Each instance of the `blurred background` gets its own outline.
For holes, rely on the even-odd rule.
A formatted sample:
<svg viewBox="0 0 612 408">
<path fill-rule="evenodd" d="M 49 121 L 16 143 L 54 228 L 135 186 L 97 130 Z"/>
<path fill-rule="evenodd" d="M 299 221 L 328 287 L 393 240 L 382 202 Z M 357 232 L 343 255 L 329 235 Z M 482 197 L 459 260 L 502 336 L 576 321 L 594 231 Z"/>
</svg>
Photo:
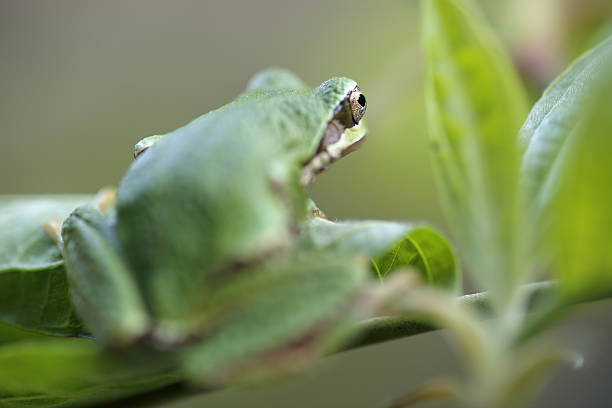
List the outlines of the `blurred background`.
<svg viewBox="0 0 612 408">
<path fill-rule="evenodd" d="M 413 0 L 365 1 L 312 0 L 307 2 L 272 0 L 251 2 L 241 1 L 63 0 L 44 2 L 33 0 L 0 1 L 0 194 L 31 193 L 92 193 L 104 186 L 117 184 L 132 159 L 132 146 L 142 137 L 175 129 L 196 117 L 233 99 L 257 70 L 271 66 L 288 67 L 314 86 L 334 75 L 350 76 L 360 84 L 368 99 L 369 140 L 361 150 L 336 163 L 330 171 L 320 176 L 312 188 L 313 198 L 331 218 L 425 219 L 444 229 L 446 225 L 437 200 L 433 176 L 428 160 L 423 104 L 418 2 Z M 611 1 L 605 0 L 479 1 L 511 52 L 534 100 L 567 62 L 610 30 Z"/>
</svg>

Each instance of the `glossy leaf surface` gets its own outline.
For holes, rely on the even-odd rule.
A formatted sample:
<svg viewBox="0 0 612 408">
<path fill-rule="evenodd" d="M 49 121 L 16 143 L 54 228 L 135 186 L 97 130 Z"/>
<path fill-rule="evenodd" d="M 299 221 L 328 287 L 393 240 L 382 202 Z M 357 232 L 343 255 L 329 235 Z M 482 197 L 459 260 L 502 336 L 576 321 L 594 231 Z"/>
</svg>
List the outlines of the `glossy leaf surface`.
<svg viewBox="0 0 612 408">
<path fill-rule="evenodd" d="M 541 98 L 534 106 L 520 132 L 522 142 L 526 147 L 521 169 L 521 182 L 528 202 L 533 230 L 540 243 L 550 227 L 552 213 L 551 208 L 554 204 L 559 187 L 575 180 L 581 180 L 588 184 L 590 179 L 577 179 L 578 175 L 566 174 L 564 161 L 572 160 L 581 153 L 573 147 L 574 139 L 587 137 L 583 126 L 589 107 L 598 102 L 589 101 L 598 90 L 607 72 L 611 67 L 612 51 L 612 38 L 604 41 L 580 57 L 548 87 Z M 597 165 L 604 166 L 605 160 Z M 592 204 L 597 205 L 597 200 Z"/>
<path fill-rule="evenodd" d="M 71 334 L 83 331 L 70 302 L 64 267 L 60 252 L 56 244 L 44 230 L 43 223 L 52 218 L 63 219 L 78 205 L 89 200 L 86 196 L 21 196 L 3 198 L 0 202 L 0 321 L 37 331 L 53 334 Z"/>
<path fill-rule="evenodd" d="M 568 136 L 563 148 L 564 156 L 557 171 L 558 186 L 550 196 L 550 214 L 551 222 L 550 233 L 547 237 L 547 245 L 553 249 L 554 269 L 559 276 L 563 293 L 572 301 L 591 300 L 612 295 L 612 189 L 610 185 L 612 178 L 612 133 L 612 70 L 608 70 L 605 76 L 597 80 L 597 91 L 593 92 L 578 124 Z"/>
<path fill-rule="evenodd" d="M 416 224 L 382 221 L 357 221 L 333 222 L 315 219 L 311 221 L 309 225 L 302 234 L 301 243 L 303 247 L 325 248 L 342 252 L 352 252 L 361 253 L 371 258 L 375 270 L 378 276 L 382 278 L 395 269 L 402 267 L 414 267 L 419 270 L 424 281 L 430 284 L 458 292 L 460 283 L 460 276 L 453 251 L 449 243 L 441 234 L 431 227 L 425 224 Z"/>
</svg>

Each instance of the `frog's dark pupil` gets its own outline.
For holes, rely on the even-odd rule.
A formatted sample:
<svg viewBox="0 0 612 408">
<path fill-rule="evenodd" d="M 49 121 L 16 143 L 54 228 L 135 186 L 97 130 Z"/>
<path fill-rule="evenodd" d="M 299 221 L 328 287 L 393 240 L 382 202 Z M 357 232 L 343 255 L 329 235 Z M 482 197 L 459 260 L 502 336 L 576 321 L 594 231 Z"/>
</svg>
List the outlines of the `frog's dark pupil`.
<svg viewBox="0 0 612 408">
<path fill-rule="evenodd" d="M 366 97 L 362 94 L 361 93 L 358 99 L 358 103 L 363 107 L 365 107 L 366 102 L 365 98 Z"/>
</svg>

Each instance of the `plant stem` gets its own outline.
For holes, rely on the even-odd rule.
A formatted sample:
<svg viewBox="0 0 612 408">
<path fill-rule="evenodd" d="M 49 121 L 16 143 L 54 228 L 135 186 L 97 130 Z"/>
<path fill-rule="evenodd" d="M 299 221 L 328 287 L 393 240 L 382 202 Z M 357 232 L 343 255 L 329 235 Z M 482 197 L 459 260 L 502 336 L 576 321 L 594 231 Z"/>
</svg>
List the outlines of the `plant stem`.
<svg viewBox="0 0 612 408">
<path fill-rule="evenodd" d="M 440 329 L 427 322 L 400 316 L 384 316 L 369 319 L 361 322 L 358 328 L 359 334 L 355 340 L 344 347 L 345 350 L 418 334 Z M 520 289 L 528 299 L 527 304 L 527 310 L 531 311 L 536 308 L 552 294 L 557 290 L 557 282 L 545 281 L 523 285 Z M 458 303 L 465 306 L 473 308 L 484 318 L 493 317 L 493 307 L 491 303 L 490 295 L 486 292 L 482 292 L 462 296 L 458 299 Z"/>
</svg>

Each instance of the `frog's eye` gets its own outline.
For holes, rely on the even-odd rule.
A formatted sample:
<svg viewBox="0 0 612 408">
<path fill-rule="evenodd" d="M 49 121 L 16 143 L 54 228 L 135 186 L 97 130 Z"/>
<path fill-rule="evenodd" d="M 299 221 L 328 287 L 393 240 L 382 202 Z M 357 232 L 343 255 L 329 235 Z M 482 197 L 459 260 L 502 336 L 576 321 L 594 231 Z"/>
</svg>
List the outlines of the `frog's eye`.
<svg viewBox="0 0 612 408">
<path fill-rule="evenodd" d="M 357 88 L 351 92 L 349 99 L 351 112 L 354 123 L 357 124 L 361 120 L 365 113 L 366 107 L 366 99 L 364 95 L 360 92 L 358 88 Z"/>
</svg>

